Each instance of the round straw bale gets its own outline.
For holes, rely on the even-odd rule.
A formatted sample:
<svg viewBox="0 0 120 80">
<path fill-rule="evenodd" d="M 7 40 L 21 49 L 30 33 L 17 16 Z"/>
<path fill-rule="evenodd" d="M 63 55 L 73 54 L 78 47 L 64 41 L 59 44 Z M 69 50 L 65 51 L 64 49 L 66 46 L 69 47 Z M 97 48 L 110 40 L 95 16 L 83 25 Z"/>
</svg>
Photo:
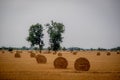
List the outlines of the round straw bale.
<svg viewBox="0 0 120 80">
<path fill-rule="evenodd" d="M 53 55 L 56 55 L 58 53 L 54 52 L 53 51 Z"/>
<path fill-rule="evenodd" d="M 97 56 L 100 56 L 101 55 L 100 52 L 97 52 Z"/>
<path fill-rule="evenodd" d="M 35 53 L 30 53 L 30 57 L 35 57 L 36 56 Z"/>
<path fill-rule="evenodd" d="M 62 53 L 58 53 L 58 56 L 62 56 Z"/>
<path fill-rule="evenodd" d="M 76 55 L 77 53 L 77 51 L 75 51 L 74 50 L 73 55 Z"/>
<path fill-rule="evenodd" d="M 117 54 L 120 54 L 119 50 L 118 52 L 117 50 Z"/>
<path fill-rule="evenodd" d="M 107 52 L 107 56 L 110 56 L 112 54 L 109 52 Z"/>
<path fill-rule="evenodd" d="M 38 64 L 39 63 L 46 63 L 47 62 L 47 58 L 44 56 L 39 54 L 35 57 Z"/>
<path fill-rule="evenodd" d="M 90 68 L 90 64 L 88 60 L 85 58 L 81 57 L 77 59 L 76 60 L 74 64 L 74 68 L 79 71 L 88 71 Z"/>
<path fill-rule="evenodd" d="M 5 53 L 4 49 L 3 51 L 2 49 L 2 53 Z"/>
<path fill-rule="evenodd" d="M 59 57 L 55 59 L 54 62 L 54 67 L 58 69 L 66 69 L 68 65 L 68 61 L 66 59 L 62 57 Z"/>
<path fill-rule="evenodd" d="M 15 53 L 15 58 L 20 58 L 21 57 L 20 53 Z"/>
</svg>

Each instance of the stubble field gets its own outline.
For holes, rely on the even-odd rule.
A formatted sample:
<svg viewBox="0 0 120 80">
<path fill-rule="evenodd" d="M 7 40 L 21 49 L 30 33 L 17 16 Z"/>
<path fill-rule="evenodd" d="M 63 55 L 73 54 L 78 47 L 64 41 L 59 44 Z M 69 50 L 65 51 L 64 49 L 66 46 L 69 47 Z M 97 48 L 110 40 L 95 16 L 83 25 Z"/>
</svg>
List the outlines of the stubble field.
<svg viewBox="0 0 120 80">
<path fill-rule="evenodd" d="M 120 80 L 120 54 L 117 54 L 117 52 L 110 52 L 110 55 L 107 55 L 107 51 L 79 51 L 75 56 L 74 54 L 68 51 L 60 51 L 61 54 L 62 52 L 62 57 L 67 58 L 65 59 L 69 62 L 68 63 L 67 69 L 55 69 L 53 64 L 54 60 L 58 57 L 58 54 L 55 54 L 55 55 L 52 53 L 47 54 L 46 51 L 43 51 L 41 54 L 42 55 L 44 55 L 47 59 L 47 63 L 43 64 L 38 64 L 35 58 L 31 58 L 30 55 L 29 51 L 24 50 L 20 52 L 21 58 L 15 58 L 14 56 L 16 52 L 16 51 L 11 52 L 13 53 L 6 51 L 0 51 L 0 80 Z M 79 71 L 75 70 L 74 66 L 75 60 L 79 58 L 79 57 L 83 57 L 89 60 L 90 64 L 90 68 L 89 71 Z M 41 53 L 37 52 L 39 51 L 31 51 L 34 52 L 36 55 Z M 97 55 L 97 52 L 100 52 L 100 55 Z"/>
</svg>

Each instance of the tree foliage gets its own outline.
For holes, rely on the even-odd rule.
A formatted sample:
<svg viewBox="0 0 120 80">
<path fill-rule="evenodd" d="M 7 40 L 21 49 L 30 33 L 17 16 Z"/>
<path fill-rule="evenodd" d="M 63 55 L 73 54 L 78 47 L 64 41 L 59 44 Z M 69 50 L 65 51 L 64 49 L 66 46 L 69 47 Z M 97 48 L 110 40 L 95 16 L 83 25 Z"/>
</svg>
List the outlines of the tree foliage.
<svg viewBox="0 0 120 80">
<path fill-rule="evenodd" d="M 50 39 L 49 40 L 51 49 L 55 51 L 59 50 L 60 48 L 60 43 L 62 42 L 63 36 L 62 38 L 62 33 L 64 33 L 65 29 L 63 24 L 61 23 L 59 23 L 51 21 L 51 24 L 46 24 L 47 27 L 48 25 L 48 31 L 47 31 L 49 35 Z"/>
<path fill-rule="evenodd" d="M 27 37 L 27 41 L 30 42 L 31 42 L 31 46 L 39 45 L 40 53 L 44 45 L 44 43 L 42 39 L 44 35 L 43 32 L 43 28 L 41 24 L 37 23 L 37 24 L 31 26 L 29 30 L 29 36 Z"/>
</svg>

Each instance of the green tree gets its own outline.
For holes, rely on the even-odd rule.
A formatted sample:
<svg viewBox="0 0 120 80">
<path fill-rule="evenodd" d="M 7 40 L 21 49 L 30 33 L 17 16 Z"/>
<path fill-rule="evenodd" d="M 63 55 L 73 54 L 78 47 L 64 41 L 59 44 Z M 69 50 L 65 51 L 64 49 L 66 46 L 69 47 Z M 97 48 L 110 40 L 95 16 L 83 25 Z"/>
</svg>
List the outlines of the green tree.
<svg viewBox="0 0 120 80">
<path fill-rule="evenodd" d="M 62 33 L 64 33 L 65 29 L 64 25 L 61 23 L 59 23 L 51 21 L 51 23 L 50 25 L 49 23 L 45 25 L 48 26 L 48 31 L 47 31 L 49 35 L 50 38 L 49 41 L 51 49 L 52 50 L 56 52 L 56 51 L 60 49 L 60 43 L 62 42 L 63 36 L 62 38 Z"/>
<path fill-rule="evenodd" d="M 40 54 L 41 52 L 41 51 L 44 45 L 44 43 L 42 39 L 44 35 L 43 32 L 43 28 L 41 24 L 37 23 L 37 24 L 31 26 L 29 30 L 29 36 L 27 37 L 27 41 L 30 42 L 31 42 L 31 46 L 39 45 L 37 46 L 39 46 Z"/>
</svg>

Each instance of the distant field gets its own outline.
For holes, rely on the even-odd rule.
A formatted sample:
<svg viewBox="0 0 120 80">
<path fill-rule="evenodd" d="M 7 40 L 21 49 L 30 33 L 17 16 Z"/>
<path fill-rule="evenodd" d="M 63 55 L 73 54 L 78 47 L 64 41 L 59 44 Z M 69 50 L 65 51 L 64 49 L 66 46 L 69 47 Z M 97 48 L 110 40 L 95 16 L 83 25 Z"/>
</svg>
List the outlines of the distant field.
<svg viewBox="0 0 120 80">
<path fill-rule="evenodd" d="M 107 55 L 108 52 L 106 51 L 101 51 L 99 57 L 96 53 L 100 51 L 80 51 L 75 55 L 74 56 L 71 52 L 65 51 L 60 51 L 61 54 L 62 52 L 62 57 L 66 58 L 68 62 L 68 66 L 67 69 L 55 69 L 53 64 L 54 60 L 58 57 L 57 53 L 56 55 L 51 54 L 53 53 L 45 54 L 46 51 L 42 51 L 44 52 L 40 54 L 43 55 L 47 58 L 47 63 L 45 64 L 38 64 L 35 58 L 31 58 L 30 55 L 31 54 L 27 51 L 23 51 L 20 53 L 21 57 L 22 58 L 15 58 L 14 56 L 16 51 L 11 52 L 13 53 L 6 51 L 5 50 L 3 54 L 1 50 L 0 53 L 0 80 L 120 80 L 120 54 L 117 54 L 117 52 L 110 52 L 110 55 Z M 77 58 L 79 58 L 80 57 L 84 57 L 88 59 L 90 63 L 90 70 L 88 71 L 76 71 L 74 68 L 74 63 Z M 33 51 L 35 54 L 39 54 L 39 52 Z"/>
</svg>

